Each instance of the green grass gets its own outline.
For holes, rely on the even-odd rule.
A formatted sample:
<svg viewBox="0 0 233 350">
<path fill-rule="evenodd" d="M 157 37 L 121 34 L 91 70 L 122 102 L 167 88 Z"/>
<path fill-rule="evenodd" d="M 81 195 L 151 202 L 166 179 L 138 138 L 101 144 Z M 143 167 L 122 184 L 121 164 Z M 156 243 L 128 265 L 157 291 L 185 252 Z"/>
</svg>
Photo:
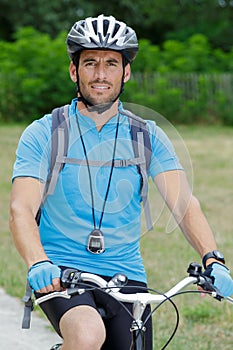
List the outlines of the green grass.
<svg viewBox="0 0 233 350">
<path fill-rule="evenodd" d="M 199 199 L 215 234 L 219 249 L 224 251 L 229 268 L 233 266 L 232 251 L 233 251 L 232 226 L 233 190 L 232 182 L 233 174 L 232 158 L 233 152 L 233 129 L 215 126 L 184 126 L 177 129 L 171 136 L 182 161 L 185 165 L 195 194 Z M 175 226 L 173 222 L 167 225 L 170 215 L 163 205 L 154 187 L 152 187 L 150 197 L 155 225 L 155 230 L 142 236 L 142 252 L 147 270 L 150 287 L 163 292 L 185 276 L 188 265 L 191 261 L 200 261 L 199 257 L 187 243 L 180 231 Z M 168 348 L 172 350 L 187 350 L 191 349 L 200 350 L 231 350 L 232 346 L 233 322 L 232 324 L 233 306 L 225 302 L 218 302 L 208 297 L 202 298 L 197 294 L 186 294 L 174 298 L 180 312 L 180 325 L 174 340 Z M 1 194 L 0 211 L 0 284 L 8 293 L 19 297 L 23 297 L 26 272 L 24 264 L 15 249 L 9 232 L 8 223 L 9 202 L 11 183 L 11 175 L 17 141 L 24 127 L 16 125 L 5 126 L 0 127 L 0 151 L 1 171 L 0 190 Z M 155 340 L 156 344 L 154 350 L 161 349 L 171 333 L 175 325 L 175 313 L 170 303 L 165 303 L 154 315 Z"/>
<path fill-rule="evenodd" d="M 214 126 L 206 127 L 202 126 L 188 127 L 178 127 L 178 131 L 184 140 L 192 160 L 191 166 L 187 158 L 187 154 L 182 145 L 179 137 L 174 137 L 174 143 L 186 162 L 195 195 L 199 198 L 203 209 L 214 232 L 219 247 L 225 254 L 228 265 L 232 268 L 233 264 L 232 253 L 233 249 L 232 228 L 233 188 L 232 184 L 233 172 L 232 160 L 233 150 L 233 129 Z M 218 302 L 208 297 L 202 298 L 197 294 L 176 296 L 175 301 L 179 307 L 180 323 L 178 331 L 174 340 L 168 348 L 173 350 L 190 349 L 194 348 L 200 350 L 232 349 L 233 333 L 232 317 L 233 313 L 232 305 L 225 302 Z M 166 290 L 186 275 L 186 267 L 193 261 L 200 262 L 200 258 L 187 243 L 181 232 L 177 229 L 169 233 L 164 233 L 170 215 L 165 207 L 156 222 L 154 231 L 145 234 L 142 239 L 142 251 L 148 275 L 149 285 L 162 292 Z M 154 316 L 155 339 L 156 343 L 155 349 L 161 349 L 172 330 L 175 324 L 175 313 L 170 304 L 166 304 Z M 158 195 L 154 193 L 151 200 L 152 209 L 159 202 Z"/>
<path fill-rule="evenodd" d="M 13 164 L 15 157 L 15 153 L 18 140 L 24 127 L 25 126 L 9 125 L 5 126 L 0 124 L 0 162 L 1 166 L 0 189 L 1 197 L 0 206 L 0 258 L 0 285 L 10 294 L 22 297 L 24 290 L 26 269 L 23 262 L 19 256 L 12 242 L 11 236 L 9 233 L 9 204 L 11 185 L 11 176 Z"/>
</svg>

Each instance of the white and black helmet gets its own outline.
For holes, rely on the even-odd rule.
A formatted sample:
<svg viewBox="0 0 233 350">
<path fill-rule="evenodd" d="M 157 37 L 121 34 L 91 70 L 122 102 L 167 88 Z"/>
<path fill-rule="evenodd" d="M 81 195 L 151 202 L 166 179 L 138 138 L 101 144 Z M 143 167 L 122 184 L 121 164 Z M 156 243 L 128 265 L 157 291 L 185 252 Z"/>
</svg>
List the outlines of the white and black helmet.
<svg viewBox="0 0 233 350">
<path fill-rule="evenodd" d="M 98 17 L 89 17 L 84 20 L 80 20 L 74 24 L 69 33 L 66 40 L 68 53 L 71 59 L 79 52 L 85 49 L 107 49 L 121 52 L 126 60 L 131 63 L 136 56 L 138 49 L 138 40 L 135 31 L 124 23 L 117 20 L 112 16 L 99 15 Z"/>
</svg>

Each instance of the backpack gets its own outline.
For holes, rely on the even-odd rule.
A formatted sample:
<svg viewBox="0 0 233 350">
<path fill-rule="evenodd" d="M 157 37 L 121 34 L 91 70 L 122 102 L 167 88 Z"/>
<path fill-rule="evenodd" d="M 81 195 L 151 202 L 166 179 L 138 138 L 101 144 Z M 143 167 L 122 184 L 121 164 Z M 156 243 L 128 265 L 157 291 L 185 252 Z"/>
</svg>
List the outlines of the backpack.
<svg viewBox="0 0 233 350">
<path fill-rule="evenodd" d="M 140 193 L 143 204 L 145 217 L 148 231 L 153 229 L 153 227 L 150 212 L 148 197 L 148 175 L 147 175 L 151 159 L 151 143 L 148 130 L 147 129 L 146 121 L 128 110 L 122 109 L 121 113 L 129 118 L 133 149 L 134 153 L 134 159 L 116 160 L 114 162 L 114 167 L 125 167 L 135 165 L 137 165 L 137 170 L 141 177 L 141 193 Z M 69 143 L 69 104 L 61 107 L 55 108 L 52 112 L 51 147 L 49 176 L 48 176 L 42 201 L 42 205 L 44 204 L 48 195 L 52 195 L 54 191 L 58 178 L 59 174 L 66 163 L 81 164 L 79 163 L 85 164 L 85 161 L 66 157 Z M 112 164 L 112 159 L 108 162 L 94 161 L 89 160 L 90 165 L 94 164 L 99 166 Z M 36 221 L 39 226 L 41 210 L 40 208 L 36 216 Z"/>
</svg>

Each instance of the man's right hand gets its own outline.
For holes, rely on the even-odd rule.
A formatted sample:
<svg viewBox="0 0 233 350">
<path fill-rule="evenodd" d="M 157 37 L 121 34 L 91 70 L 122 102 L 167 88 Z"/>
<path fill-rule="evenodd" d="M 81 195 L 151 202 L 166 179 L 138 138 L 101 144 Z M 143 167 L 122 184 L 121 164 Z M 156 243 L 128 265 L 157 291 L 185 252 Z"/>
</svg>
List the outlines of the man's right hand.
<svg viewBox="0 0 233 350">
<path fill-rule="evenodd" d="M 49 261 L 44 261 L 38 262 L 31 266 L 28 272 L 28 280 L 31 287 L 34 291 L 41 293 L 48 293 L 57 290 L 58 292 L 61 288 L 60 284 L 61 270 L 61 269 L 48 260 Z"/>
</svg>

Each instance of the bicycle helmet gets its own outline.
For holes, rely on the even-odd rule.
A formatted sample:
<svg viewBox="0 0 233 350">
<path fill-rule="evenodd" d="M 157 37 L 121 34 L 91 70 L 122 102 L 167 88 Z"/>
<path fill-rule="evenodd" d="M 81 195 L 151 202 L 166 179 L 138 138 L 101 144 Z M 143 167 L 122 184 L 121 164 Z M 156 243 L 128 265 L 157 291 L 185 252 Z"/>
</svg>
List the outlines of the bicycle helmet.
<svg viewBox="0 0 233 350">
<path fill-rule="evenodd" d="M 135 31 L 124 23 L 117 20 L 112 16 L 105 16 L 102 14 L 97 17 L 89 17 L 84 20 L 80 20 L 74 24 L 69 33 L 66 40 L 68 53 L 71 59 L 73 60 L 76 54 L 85 49 L 107 49 L 121 52 L 124 58 L 131 64 L 136 56 L 138 49 L 138 40 Z"/>
</svg>

